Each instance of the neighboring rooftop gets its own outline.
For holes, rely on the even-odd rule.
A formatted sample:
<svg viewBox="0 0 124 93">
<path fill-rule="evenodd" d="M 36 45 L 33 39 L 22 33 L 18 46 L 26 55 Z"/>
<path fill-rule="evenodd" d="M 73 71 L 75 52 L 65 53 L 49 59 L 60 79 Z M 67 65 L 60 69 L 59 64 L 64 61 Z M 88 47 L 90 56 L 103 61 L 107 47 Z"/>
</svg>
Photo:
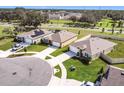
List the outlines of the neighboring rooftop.
<svg viewBox="0 0 124 93">
<path fill-rule="evenodd" d="M 105 79 L 104 77 L 101 84 L 103 86 L 124 86 L 124 69 L 122 69 L 115 67 L 112 66 L 108 67 L 106 74 L 107 75 Z"/>
<path fill-rule="evenodd" d="M 52 74 L 52 69 L 50 65 L 46 62 L 38 58 L 32 57 L 20 57 L 16 58 L 4 58 L 0 59 L 0 86 L 44 86 L 48 85 L 49 82 L 51 78 Z"/>
<path fill-rule="evenodd" d="M 65 31 L 59 31 L 61 32 L 57 32 L 49 37 L 49 39 L 55 42 L 60 42 L 61 43 L 71 39 L 77 36 L 77 34 L 71 32 Z"/>
<path fill-rule="evenodd" d="M 96 37 L 91 37 L 85 40 L 80 41 L 73 44 L 71 45 L 77 47 L 81 49 L 85 49 L 85 51 L 86 51 L 92 55 L 93 55 L 103 50 L 105 50 L 114 46 L 118 44 L 111 42 L 107 40 Z"/>
<path fill-rule="evenodd" d="M 28 36 L 32 38 L 32 39 L 35 38 L 36 38 L 42 35 L 46 35 L 52 32 L 48 31 L 47 31 L 43 29 L 44 30 L 37 29 L 35 30 L 34 30 L 27 32 L 23 33 L 17 36 L 23 37 L 24 36 Z"/>
</svg>

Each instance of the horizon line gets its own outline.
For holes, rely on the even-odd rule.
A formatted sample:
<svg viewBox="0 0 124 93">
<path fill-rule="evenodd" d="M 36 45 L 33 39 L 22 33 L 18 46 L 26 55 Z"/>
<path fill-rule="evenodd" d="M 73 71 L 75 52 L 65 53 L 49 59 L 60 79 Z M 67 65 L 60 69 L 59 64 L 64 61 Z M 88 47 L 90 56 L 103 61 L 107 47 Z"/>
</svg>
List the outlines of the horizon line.
<svg viewBox="0 0 124 93">
<path fill-rule="evenodd" d="M 124 10 L 124 6 L 0 6 L 0 9 L 13 9 L 17 7 L 21 7 L 27 9 L 47 9 L 60 10 L 58 9 L 63 10 Z"/>
</svg>

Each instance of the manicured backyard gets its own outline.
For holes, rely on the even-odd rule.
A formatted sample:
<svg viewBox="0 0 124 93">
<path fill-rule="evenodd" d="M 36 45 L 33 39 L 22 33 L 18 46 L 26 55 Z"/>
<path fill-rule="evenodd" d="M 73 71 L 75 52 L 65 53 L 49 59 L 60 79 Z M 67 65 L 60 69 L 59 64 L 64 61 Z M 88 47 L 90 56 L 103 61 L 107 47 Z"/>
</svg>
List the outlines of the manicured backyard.
<svg viewBox="0 0 124 93">
<path fill-rule="evenodd" d="M 56 74 L 55 72 L 55 76 L 61 78 L 62 73 L 61 69 L 59 65 L 55 66 L 54 68 L 59 70 Z"/>
<path fill-rule="evenodd" d="M 124 42 L 123 41 L 113 40 L 109 40 L 118 44 L 117 45 L 116 47 L 115 45 L 115 48 L 112 52 L 111 51 L 108 55 L 114 58 L 124 58 Z"/>
<path fill-rule="evenodd" d="M 66 67 L 67 73 L 67 78 L 71 79 L 75 79 L 81 81 L 85 81 L 83 80 L 88 81 L 94 82 L 97 78 L 98 74 L 98 73 L 103 66 L 104 70 L 106 66 L 106 62 L 105 64 L 101 59 L 99 59 L 92 61 L 93 62 L 89 65 L 87 65 L 83 63 L 79 60 L 75 58 L 72 58 L 64 62 L 64 66 Z M 69 69 L 73 64 L 74 68 L 75 67 L 77 68 L 73 71 L 69 71 L 71 70 Z"/>
<path fill-rule="evenodd" d="M 31 51 L 31 52 L 35 51 L 33 52 L 39 52 L 47 48 L 49 46 L 45 44 L 37 44 L 35 45 L 31 45 L 25 49 L 27 49 L 27 52 Z M 22 51 L 24 52 L 24 49 L 23 49 L 19 52 L 23 52 Z"/>
</svg>

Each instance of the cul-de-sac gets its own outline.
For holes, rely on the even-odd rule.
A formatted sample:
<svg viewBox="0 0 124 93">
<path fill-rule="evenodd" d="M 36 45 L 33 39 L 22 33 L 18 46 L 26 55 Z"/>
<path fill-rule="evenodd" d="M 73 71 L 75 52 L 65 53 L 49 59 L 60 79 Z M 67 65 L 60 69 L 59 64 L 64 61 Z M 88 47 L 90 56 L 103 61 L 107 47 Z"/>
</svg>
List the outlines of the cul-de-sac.
<svg viewBox="0 0 124 93">
<path fill-rule="evenodd" d="M 97 9 L 80 9 L 76 10 L 72 9 L 37 9 L 21 7 L 17 7 L 13 8 L 0 8 L 0 86 L 124 86 L 124 10 L 112 10 L 107 9 L 103 10 Z"/>
</svg>

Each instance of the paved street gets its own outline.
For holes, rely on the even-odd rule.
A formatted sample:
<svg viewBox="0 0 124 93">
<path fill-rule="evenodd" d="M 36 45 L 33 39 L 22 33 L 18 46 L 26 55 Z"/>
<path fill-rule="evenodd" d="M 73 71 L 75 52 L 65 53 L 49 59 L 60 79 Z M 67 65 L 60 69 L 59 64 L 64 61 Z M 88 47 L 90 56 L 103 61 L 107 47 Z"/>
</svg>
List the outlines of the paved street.
<svg viewBox="0 0 124 93">
<path fill-rule="evenodd" d="M 48 85 L 49 86 L 80 86 L 82 83 L 83 82 L 72 79 L 61 79 L 57 77 L 53 76 L 50 81 Z"/>
</svg>

